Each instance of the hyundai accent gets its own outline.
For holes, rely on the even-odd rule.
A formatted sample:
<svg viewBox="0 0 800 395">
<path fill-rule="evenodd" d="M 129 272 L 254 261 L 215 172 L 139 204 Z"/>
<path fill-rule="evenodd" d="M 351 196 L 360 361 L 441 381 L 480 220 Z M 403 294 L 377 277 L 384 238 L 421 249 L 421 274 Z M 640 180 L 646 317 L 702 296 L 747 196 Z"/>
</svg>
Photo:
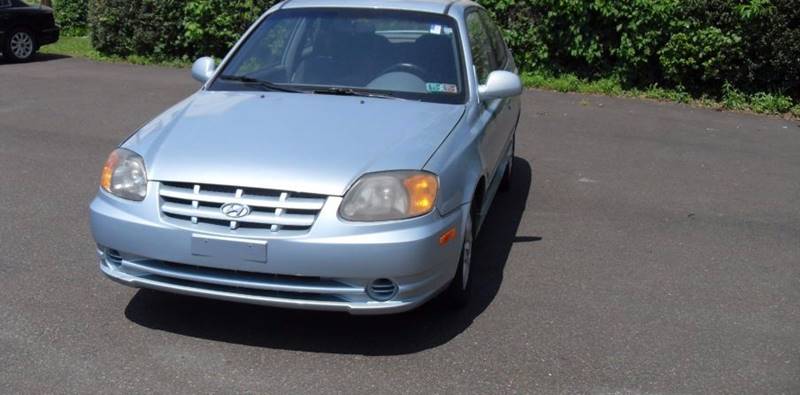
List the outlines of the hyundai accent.
<svg viewBox="0 0 800 395">
<path fill-rule="evenodd" d="M 474 281 L 473 243 L 497 190 L 509 188 L 522 87 L 512 55 L 486 10 L 470 1 L 416 0 L 290 0 L 274 5 L 248 30 L 219 65 L 209 56 L 197 60 L 191 73 L 203 86 L 195 93 L 143 126 L 111 153 L 103 168 L 98 192 L 90 207 L 91 225 L 102 272 L 111 279 L 129 286 L 224 300 L 290 308 L 343 311 L 355 314 L 385 314 L 411 310 L 440 294 L 457 306 L 467 303 Z"/>
</svg>

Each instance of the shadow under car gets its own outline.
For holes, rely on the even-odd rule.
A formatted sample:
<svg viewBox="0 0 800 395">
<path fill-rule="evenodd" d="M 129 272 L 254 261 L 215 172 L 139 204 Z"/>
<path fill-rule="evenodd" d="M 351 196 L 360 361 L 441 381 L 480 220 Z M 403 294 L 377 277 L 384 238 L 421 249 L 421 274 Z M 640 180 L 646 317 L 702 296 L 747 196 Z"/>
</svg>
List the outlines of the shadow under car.
<svg viewBox="0 0 800 395">
<path fill-rule="evenodd" d="M 493 301 L 502 283 L 504 270 L 512 245 L 517 242 L 539 241 L 542 237 L 520 236 L 516 235 L 532 185 L 532 172 L 530 164 L 518 156 L 514 159 L 513 186 L 510 191 L 498 193 L 476 243 L 473 260 L 474 281 L 472 298 L 467 306 L 458 310 L 451 309 L 438 297 L 418 309 L 403 314 L 382 316 L 353 316 L 349 314 L 282 309 L 197 298 L 148 290 L 139 290 L 126 307 L 125 314 L 129 320 L 146 327 L 199 338 L 238 344 L 279 349 L 362 355 L 399 355 L 417 352 L 444 344 L 465 330 Z"/>
</svg>

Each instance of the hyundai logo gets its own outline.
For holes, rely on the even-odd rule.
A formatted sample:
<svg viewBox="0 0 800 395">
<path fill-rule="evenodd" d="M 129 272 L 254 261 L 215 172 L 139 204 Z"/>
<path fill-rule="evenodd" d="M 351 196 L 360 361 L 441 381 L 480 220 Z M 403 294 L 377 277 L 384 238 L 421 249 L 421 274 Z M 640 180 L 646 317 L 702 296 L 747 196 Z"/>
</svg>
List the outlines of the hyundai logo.
<svg viewBox="0 0 800 395">
<path fill-rule="evenodd" d="M 228 203 L 223 205 L 220 209 L 222 213 L 229 217 L 234 218 L 241 218 L 249 215 L 251 211 L 250 207 L 244 204 L 236 203 Z"/>
</svg>

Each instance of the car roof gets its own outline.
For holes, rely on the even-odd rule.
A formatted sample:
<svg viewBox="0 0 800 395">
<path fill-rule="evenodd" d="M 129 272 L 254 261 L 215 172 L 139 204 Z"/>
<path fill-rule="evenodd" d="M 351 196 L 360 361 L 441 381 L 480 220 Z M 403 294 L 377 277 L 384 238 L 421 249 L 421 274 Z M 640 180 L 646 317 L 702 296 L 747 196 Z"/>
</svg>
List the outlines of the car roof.
<svg viewBox="0 0 800 395">
<path fill-rule="evenodd" d="M 393 9 L 444 14 L 451 4 L 458 3 L 471 3 L 471 2 L 459 0 L 288 0 L 283 6 L 284 9 L 324 7 L 351 8 Z"/>
</svg>

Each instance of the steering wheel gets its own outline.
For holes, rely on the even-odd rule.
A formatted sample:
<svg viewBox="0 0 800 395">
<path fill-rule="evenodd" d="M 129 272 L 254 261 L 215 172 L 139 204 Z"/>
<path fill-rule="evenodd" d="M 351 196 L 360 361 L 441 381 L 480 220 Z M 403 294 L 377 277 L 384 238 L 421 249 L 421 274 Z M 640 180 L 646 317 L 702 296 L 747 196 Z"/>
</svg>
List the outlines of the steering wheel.
<svg viewBox="0 0 800 395">
<path fill-rule="evenodd" d="M 415 75 L 420 78 L 424 81 L 430 81 L 429 76 L 429 72 L 425 69 L 417 65 L 411 63 L 401 62 L 402 63 L 397 63 L 383 70 L 379 75 L 389 74 L 388 73 L 401 71 L 402 72 L 407 72 Z"/>
</svg>

